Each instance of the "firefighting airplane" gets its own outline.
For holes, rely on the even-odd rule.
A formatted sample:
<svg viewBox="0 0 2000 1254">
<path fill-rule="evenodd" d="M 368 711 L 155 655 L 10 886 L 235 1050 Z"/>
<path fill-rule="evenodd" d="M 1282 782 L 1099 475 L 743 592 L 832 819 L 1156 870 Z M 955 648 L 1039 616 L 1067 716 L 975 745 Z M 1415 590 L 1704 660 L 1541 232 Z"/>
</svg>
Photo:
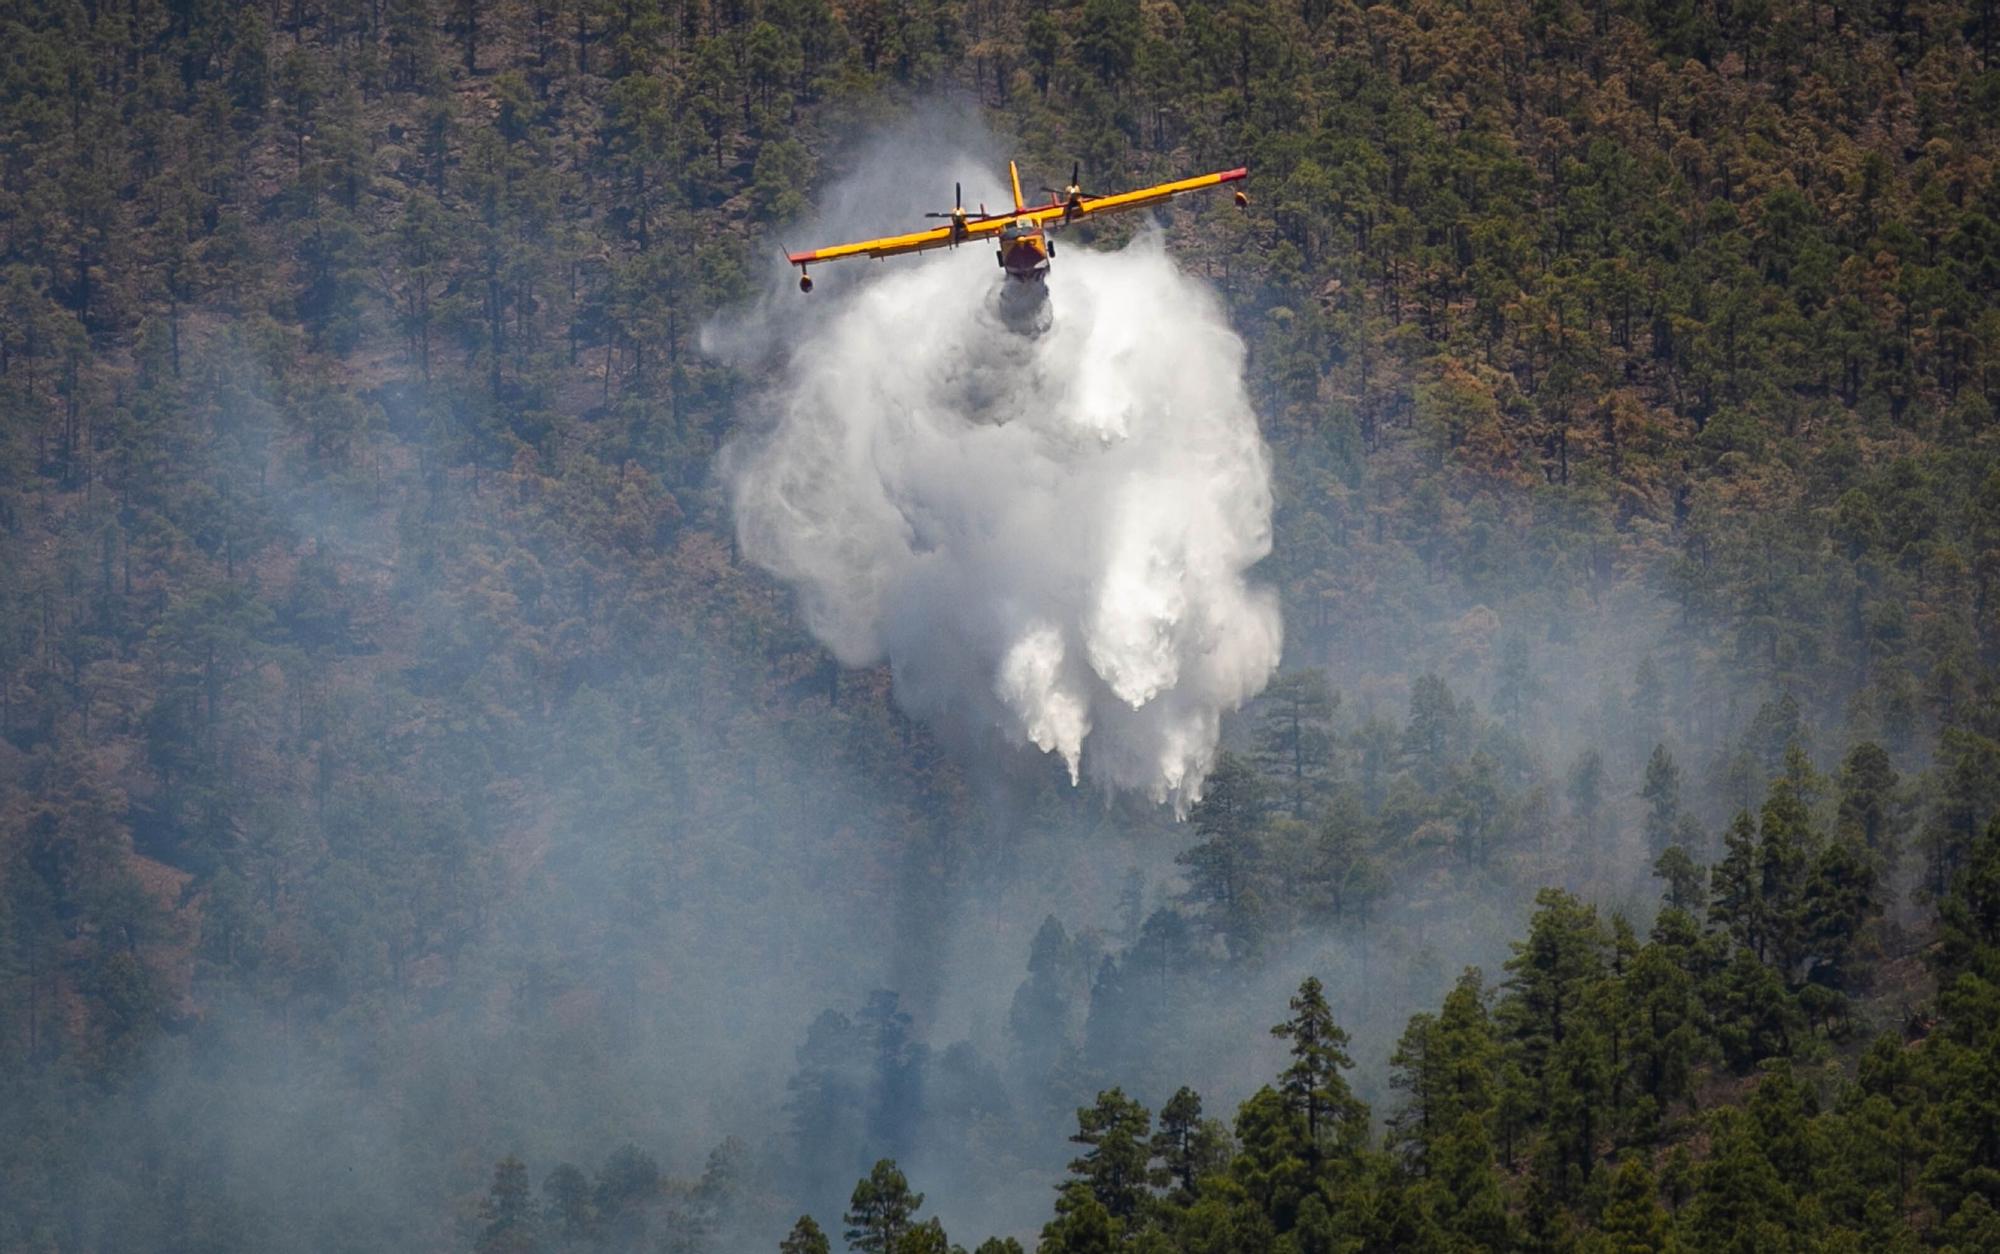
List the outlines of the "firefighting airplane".
<svg viewBox="0 0 2000 1254">
<path fill-rule="evenodd" d="M 1085 217 L 1134 209 L 1162 202 L 1182 193 L 1246 179 L 1246 167 L 1197 176 L 1115 195 L 1097 195 L 1082 191 L 1075 166 L 1068 187 L 1061 192 L 1045 187 L 1051 198 L 1046 205 L 1029 206 L 1024 202 L 1017 167 L 1009 162 L 1014 205 L 1011 212 L 969 214 L 962 205 L 962 188 L 957 189 L 955 208 L 948 213 L 930 213 L 927 217 L 948 219 L 947 226 L 787 255 L 790 263 L 800 267 L 800 291 L 811 292 L 814 283 L 806 268 L 810 264 L 857 256 L 881 258 L 960 244 L 975 239 L 998 238 L 998 262 L 1010 279 L 1037 284 L 1045 278 L 1054 248 L 1046 232 Z M 1233 195 L 1239 208 L 1249 201 L 1240 188 Z"/>
</svg>

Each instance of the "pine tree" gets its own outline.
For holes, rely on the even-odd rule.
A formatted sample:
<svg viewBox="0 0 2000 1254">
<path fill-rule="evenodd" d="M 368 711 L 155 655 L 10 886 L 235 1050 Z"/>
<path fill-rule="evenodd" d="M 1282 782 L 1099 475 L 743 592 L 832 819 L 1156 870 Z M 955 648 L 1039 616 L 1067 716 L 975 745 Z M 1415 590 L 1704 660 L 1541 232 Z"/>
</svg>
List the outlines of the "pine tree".
<svg viewBox="0 0 2000 1254">
<path fill-rule="evenodd" d="M 1698 1184 L 1681 1225 L 1682 1235 L 1694 1248 L 1740 1254 L 1807 1247 L 1793 1239 L 1798 1230 L 1798 1203 L 1790 1183 L 1777 1171 L 1762 1150 L 1753 1120 L 1741 1113 L 1726 1109 L 1715 1116 L 1713 1148 L 1698 1175 Z"/>
<path fill-rule="evenodd" d="M 1724 856 L 1711 870 L 1708 915 L 1711 924 L 1720 929 L 1737 944 L 1750 950 L 1761 959 L 1766 946 L 1764 910 L 1758 861 L 1756 828 L 1747 812 L 1742 812 L 1731 824 L 1724 836 Z"/>
<path fill-rule="evenodd" d="M 1678 839 L 1680 834 L 1682 773 L 1663 743 L 1654 747 L 1646 766 L 1640 794 L 1647 807 L 1644 829 L 1650 856 L 1657 858 Z"/>
<path fill-rule="evenodd" d="M 893 1254 L 953 1254 L 953 1248 L 940 1220 L 934 1217 L 914 1225 L 897 1239 L 893 1247 Z"/>
<path fill-rule="evenodd" d="M 1313 914 L 1337 923 L 1366 920 L 1368 908 L 1386 888 L 1386 878 L 1374 849 L 1376 831 L 1345 794 L 1333 800 L 1313 837 L 1308 870 L 1300 887 Z"/>
<path fill-rule="evenodd" d="M 521 1160 L 511 1155 L 497 1163 L 489 1194 L 480 1211 L 484 1224 L 474 1245 L 475 1254 L 534 1254 L 543 1248 L 540 1220 L 532 1202 L 527 1168 Z"/>
<path fill-rule="evenodd" d="M 903 1150 L 911 1143 L 923 1074 L 927 1060 L 927 1048 L 911 1037 L 911 1016 L 901 1008 L 900 997 L 894 990 L 879 989 L 872 992 L 857 1019 L 856 1027 L 869 1038 L 872 1055 L 870 1107 L 867 1123 L 870 1144 Z"/>
<path fill-rule="evenodd" d="M 1885 1204 L 1896 1214 L 1906 1213 L 1920 1160 L 1929 1151 L 1918 1128 L 1925 1120 L 1927 1096 L 1916 1082 L 1920 1054 L 1907 1050 L 1898 1036 L 1886 1032 L 1874 1040 L 1857 1061 L 1853 1084 L 1842 1090 L 1828 1131 L 1827 1142 L 1843 1149 L 1827 1157 L 1828 1179 L 1820 1190 L 1831 1210 L 1850 1226 L 1867 1224 L 1870 1209 Z"/>
<path fill-rule="evenodd" d="M 1493 1113 L 1500 1049 L 1488 1011 L 1482 975 L 1475 967 L 1464 972 L 1446 998 L 1439 1015 L 1419 1014 L 1411 1019 L 1392 1059 L 1392 1085 L 1408 1095 L 1403 1106 L 1389 1121 L 1391 1147 L 1398 1149 L 1420 1177 L 1433 1174 L 1433 1162 L 1445 1140 L 1464 1134 L 1463 1121 L 1469 1118 L 1483 1126 Z"/>
<path fill-rule="evenodd" d="M 1699 913 L 1706 904 L 1705 882 L 1707 878 L 1706 870 L 1695 863 L 1683 846 L 1672 843 L 1660 854 L 1653 867 L 1654 876 L 1666 882 L 1665 902 L 1671 908 L 1691 914 Z"/>
<path fill-rule="evenodd" d="M 1538 1085 L 1532 1081 L 1517 1060 L 1508 1057 L 1501 1064 L 1497 1083 L 1494 1123 L 1500 1161 L 1508 1171 L 1514 1170 L 1527 1143 L 1528 1136 L 1537 1124 L 1541 1103 Z"/>
<path fill-rule="evenodd" d="M 1358 1149 L 1366 1138 L 1366 1107 L 1353 1095 L 1342 1072 L 1352 1068 L 1348 1034 L 1335 1023 L 1318 978 L 1308 976 L 1289 1003 L 1292 1017 L 1270 1029 L 1273 1036 L 1290 1041 L 1291 1064 L 1281 1075 L 1279 1089 L 1290 1107 L 1304 1119 L 1309 1154 L 1316 1156 L 1329 1146 L 1343 1153 Z"/>
<path fill-rule="evenodd" d="M 1209 1197 L 1227 1206 L 1227 1193 L 1235 1190 L 1254 1212 L 1251 1229 L 1274 1232 L 1294 1226 L 1301 1202 L 1314 1190 L 1325 1160 L 1314 1151 L 1301 1111 L 1281 1093 L 1267 1086 L 1254 1094 L 1239 1107 L 1234 1127 L 1237 1150 L 1229 1165 L 1229 1190 L 1216 1183 L 1189 1214 L 1190 1222 L 1200 1222 Z M 1240 1239 L 1245 1217 L 1239 1214 L 1230 1218 L 1237 1231 L 1222 1239 L 1221 1248 L 1230 1248 L 1229 1242 Z"/>
<path fill-rule="evenodd" d="M 1155 1185 L 1172 1189 L 1175 1197 L 1184 1204 L 1192 1201 L 1197 1194 L 1204 1176 L 1220 1155 L 1221 1139 L 1214 1127 L 1203 1118 L 1201 1099 L 1191 1088 L 1184 1086 L 1177 1090 L 1160 1111 L 1157 1130 L 1151 1141 L 1151 1156 L 1162 1164 L 1152 1181 Z"/>
<path fill-rule="evenodd" d="M 661 1194 L 663 1182 L 658 1163 L 651 1155 L 631 1144 L 614 1151 L 597 1175 L 593 1196 L 599 1239 L 616 1246 L 637 1248 L 647 1243 L 648 1207 Z"/>
<path fill-rule="evenodd" d="M 588 1181 L 583 1172 L 573 1165 L 565 1163 L 554 1168 L 543 1182 L 544 1222 L 561 1249 L 579 1248 L 593 1233 L 596 1219 Z"/>
<path fill-rule="evenodd" d="M 1175 859 L 1186 868 L 1188 883 L 1187 900 L 1198 909 L 1214 934 L 1223 940 L 1232 959 L 1244 960 L 1260 950 L 1266 921 L 1259 884 L 1264 872 L 1264 856 L 1258 836 L 1268 811 L 1266 787 L 1253 769 L 1238 756 L 1224 751 L 1205 785 L 1203 795 L 1189 816 L 1200 841 Z"/>
<path fill-rule="evenodd" d="M 1074 1045 L 1076 1002 L 1078 991 L 1077 956 L 1069 936 L 1053 915 L 1046 916 L 1030 945 L 1027 977 L 1016 991 L 1008 1014 L 1008 1033 L 1022 1074 L 1039 1079 L 1055 1074 Z"/>
<path fill-rule="evenodd" d="M 801 1215 L 786 1238 L 780 1244 L 780 1254 L 830 1254 L 830 1244 L 822 1229 L 810 1215 Z"/>
<path fill-rule="evenodd" d="M 1447 996 L 1439 1014 L 1413 1016 L 1392 1060 L 1392 1085 L 1408 1094 L 1405 1104 L 1390 1120 L 1390 1144 L 1422 1184 L 1417 1203 L 1440 1229 L 1480 1245 L 1505 1244 L 1508 1227 L 1505 1199 L 1499 1187 L 1493 1130 L 1498 1112 L 1498 1069 L 1500 1050 L 1487 1009 L 1483 979 L 1477 969 L 1467 969 Z"/>
<path fill-rule="evenodd" d="M 1872 946 L 1866 931 L 1881 911 L 1874 859 L 1856 839 L 1844 837 L 1827 844 L 1816 860 L 1801 903 L 1804 942 L 1813 965 L 1808 977 L 1814 983 L 1841 992 L 1858 992 L 1866 977 L 1865 955 Z"/>
<path fill-rule="evenodd" d="M 2000 916 L 2000 816 L 1993 817 L 1969 847 L 1965 871 L 1954 881 L 1951 891 L 1939 904 L 1939 939 L 1930 961 L 1941 988 L 1947 989 L 1964 975 L 1990 982 L 2000 980 Z"/>
<path fill-rule="evenodd" d="M 2000 803 L 2000 743 L 1957 727 L 1943 733 L 1937 754 L 1944 764 L 1932 808 L 1918 836 L 1925 862 L 1924 888 L 1935 898 L 1942 898 L 1950 889 L 1957 872 L 1963 866 L 1985 820 Z"/>
<path fill-rule="evenodd" d="M 1567 1200 L 1589 1173 L 1611 1074 L 1606 1059 L 1610 1052 L 1602 1008 L 1606 966 L 1606 939 L 1594 910 L 1564 891 L 1545 889 L 1539 895 L 1529 934 L 1506 965 L 1510 977 L 1497 1013 L 1511 1053 L 1533 1090 L 1533 1120 L 1547 1129 L 1546 1179 L 1558 1200 Z"/>
<path fill-rule="evenodd" d="M 1743 1108 L 1755 1122 L 1762 1151 L 1779 1173 L 1800 1188 L 1810 1187 L 1818 1156 L 1809 1124 L 1817 1112 L 1817 1098 L 1811 1086 L 1800 1083 L 1789 1061 L 1782 1060 L 1765 1065 L 1764 1073 Z"/>
<path fill-rule="evenodd" d="M 869 1174 L 858 1181 L 852 1193 L 848 1211 L 842 1218 L 847 1227 L 844 1235 L 850 1247 L 868 1254 L 896 1254 L 899 1242 L 915 1224 L 915 1213 L 923 1204 L 923 1194 L 911 1192 L 906 1178 L 893 1161 L 885 1158 L 876 1163 Z"/>
<path fill-rule="evenodd" d="M 870 1060 L 867 1036 L 846 1014 L 826 1009 L 808 1026 L 805 1039 L 796 1052 L 798 1071 L 787 1081 L 785 1102 L 799 1178 L 808 1186 L 827 1191 L 838 1187 L 843 1176 L 836 1165 L 857 1158 L 866 1140 Z"/>
<path fill-rule="evenodd" d="M 1285 673 L 1273 681 L 1259 700 L 1260 714 L 1253 738 L 1254 759 L 1287 798 L 1293 818 L 1303 819 L 1332 774 L 1334 741 L 1332 719 L 1339 702 L 1323 671 L 1312 669 Z"/>
<path fill-rule="evenodd" d="M 1716 978 L 1706 998 L 1717 1041 L 1726 1060 L 1740 1073 L 1746 1073 L 1763 1059 L 1789 1056 L 1803 1024 L 1797 1004 L 1774 969 L 1758 960 L 1752 950 L 1739 947 Z"/>
<path fill-rule="evenodd" d="M 1443 1083 L 1435 1056 L 1438 1030 L 1436 1016 L 1422 1012 L 1411 1017 L 1390 1059 L 1392 1069 L 1391 1086 L 1407 1094 L 1403 1106 L 1388 1119 L 1388 1147 L 1403 1157 L 1419 1177 L 1428 1174 L 1427 1159 L 1429 1147 L 1445 1114 L 1439 1107 L 1444 1100 Z"/>
<path fill-rule="evenodd" d="M 1088 1149 L 1068 1165 L 1072 1176 L 1086 1186 L 1094 1199 L 1117 1221 L 1131 1221 L 1145 1197 L 1148 1178 L 1147 1165 L 1151 1157 L 1151 1116 L 1141 1104 L 1125 1096 L 1119 1088 L 1100 1092 L 1094 1105 L 1077 1109 L 1078 1130 L 1068 1139 Z"/>
<path fill-rule="evenodd" d="M 1668 1217 L 1658 1200 L 1656 1182 L 1639 1157 L 1628 1154 L 1621 1162 L 1611 1178 L 1606 1199 L 1597 1219 L 1595 1239 L 1583 1246 L 1586 1250 L 1620 1254 L 1642 1254 L 1667 1250 L 1670 1230 Z"/>
<path fill-rule="evenodd" d="M 1588 1021 L 1590 992 L 1605 975 L 1604 937 L 1595 910 L 1563 890 L 1543 889 L 1539 894 L 1527 941 L 1515 943 L 1513 957 L 1505 964 L 1509 975 L 1498 1011 L 1499 1022 L 1529 1078 L 1539 1080 L 1546 1076 L 1553 1052 Z"/>
<path fill-rule="evenodd" d="M 1654 940 L 1639 951 L 1626 975 L 1624 995 L 1633 1017 L 1628 1067 L 1634 1086 L 1646 1098 L 1634 1131 L 1642 1137 L 1650 1136 L 1673 1105 L 1680 1102 L 1692 1109 L 1695 1101 L 1695 1071 L 1707 1048 L 1704 1015 L 1699 996 L 1697 971 L 1689 969 L 1699 960 L 1690 947 Z M 1668 936 L 1690 932 L 1693 924 L 1682 914 L 1683 926 L 1669 931 Z"/>
<path fill-rule="evenodd" d="M 1843 762 L 1837 779 L 1838 799 L 1836 831 L 1857 839 L 1886 868 L 1896 863 L 1904 819 L 1898 793 L 1900 778 L 1887 753 L 1876 744 L 1865 742 L 1851 748 Z"/>
<path fill-rule="evenodd" d="M 2000 818 L 1993 819 L 1971 843 L 1950 891 L 1940 903 L 1940 940 L 1930 959 L 1940 984 L 1938 1003 L 1944 1021 L 1927 1044 L 1932 1083 L 1938 1096 L 1935 1113 L 1936 1150 L 1922 1174 L 1921 1188 L 1941 1214 L 1968 1231 L 1993 1227 L 1987 1187 L 2000 1173 L 2000 962 Z M 1973 1208 L 1988 1205 L 1983 1215 Z"/>
<path fill-rule="evenodd" d="M 1410 714 L 1401 738 L 1401 752 L 1422 788 L 1435 791 L 1443 785 L 1447 758 L 1461 734 L 1466 716 L 1445 682 L 1433 673 L 1418 678 L 1412 690 Z"/>
<path fill-rule="evenodd" d="M 1042 1231 L 1037 1254 L 1114 1254 L 1122 1245 L 1123 1227 L 1083 1183 L 1071 1182 L 1056 1203 L 1056 1216 Z"/>
<path fill-rule="evenodd" d="M 1800 785 L 1783 778 L 1774 782 L 1760 817 L 1758 852 L 1758 895 L 1761 906 L 1762 934 L 1758 955 L 1773 964 L 1790 985 L 1800 982 L 1800 966 L 1805 954 L 1806 928 L 1806 894 L 1812 859 L 1818 843 Z"/>
</svg>

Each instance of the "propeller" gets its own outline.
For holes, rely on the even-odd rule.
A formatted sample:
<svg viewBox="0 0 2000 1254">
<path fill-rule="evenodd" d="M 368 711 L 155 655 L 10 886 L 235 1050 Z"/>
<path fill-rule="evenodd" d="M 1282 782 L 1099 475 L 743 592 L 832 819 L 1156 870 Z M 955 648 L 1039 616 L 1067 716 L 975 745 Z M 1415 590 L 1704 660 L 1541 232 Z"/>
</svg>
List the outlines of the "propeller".
<svg viewBox="0 0 2000 1254">
<path fill-rule="evenodd" d="M 965 214 L 962 203 L 962 184 L 955 183 L 954 209 L 949 212 L 927 212 L 924 217 L 941 219 L 962 218 Z"/>
<path fill-rule="evenodd" d="M 1067 188 L 1063 189 L 1044 187 L 1041 190 L 1060 199 L 1079 202 L 1083 200 L 1099 198 L 1098 194 L 1084 191 L 1080 185 L 1080 162 L 1073 162 L 1072 175 Z"/>
<path fill-rule="evenodd" d="M 948 213 L 932 212 L 924 215 L 928 218 L 948 219 L 951 223 L 952 241 L 954 245 L 968 235 L 966 227 L 969 218 L 962 204 L 962 183 L 954 183 L 954 209 Z M 985 217 L 982 206 L 981 218 Z"/>
</svg>

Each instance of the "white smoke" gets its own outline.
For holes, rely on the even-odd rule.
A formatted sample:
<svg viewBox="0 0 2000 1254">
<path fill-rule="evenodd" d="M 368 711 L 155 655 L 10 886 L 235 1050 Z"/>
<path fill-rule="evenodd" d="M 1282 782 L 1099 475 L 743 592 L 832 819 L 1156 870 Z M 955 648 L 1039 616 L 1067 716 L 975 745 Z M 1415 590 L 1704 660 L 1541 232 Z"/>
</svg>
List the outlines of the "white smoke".
<svg viewBox="0 0 2000 1254">
<path fill-rule="evenodd" d="M 1208 290 L 1178 272 L 1151 234 L 1115 255 L 1058 246 L 1041 333 L 1016 332 L 1000 316 L 1002 279 L 985 245 L 889 270 L 824 305 L 770 388 L 775 427 L 724 456 L 743 552 L 797 589 L 811 630 L 849 667 L 889 660 L 899 703 L 916 718 L 993 730 L 1061 756 L 1071 773 L 1185 805 L 1197 797 L 1216 750 L 1221 715 L 1259 692 L 1279 661 L 1282 622 L 1274 594 L 1246 582 L 1246 572 L 1270 550 L 1272 505 L 1268 456 L 1242 383 L 1243 347 Z"/>
</svg>

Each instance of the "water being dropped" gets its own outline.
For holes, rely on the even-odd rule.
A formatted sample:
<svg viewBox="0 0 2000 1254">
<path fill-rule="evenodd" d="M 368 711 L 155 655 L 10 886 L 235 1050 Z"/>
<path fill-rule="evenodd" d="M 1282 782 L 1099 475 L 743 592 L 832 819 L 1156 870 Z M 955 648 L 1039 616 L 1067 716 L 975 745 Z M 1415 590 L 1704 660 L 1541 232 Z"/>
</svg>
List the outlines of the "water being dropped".
<svg viewBox="0 0 2000 1254">
<path fill-rule="evenodd" d="M 1242 382 L 1243 348 L 1210 292 L 1180 272 L 1155 242 L 1144 240 L 1117 254 L 1067 248 L 1043 291 L 948 261 L 900 268 L 853 291 L 812 326 L 768 389 L 769 430 L 724 457 L 743 552 L 798 589 L 810 629 L 848 666 L 889 661 L 899 703 L 914 716 L 983 731 L 1060 756 L 1070 773 L 1184 805 L 1197 797 L 1216 750 L 1221 714 L 1254 696 L 1277 665 L 1282 635 L 1277 599 L 1248 576 L 1271 546 L 1269 460 Z"/>
</svg>

